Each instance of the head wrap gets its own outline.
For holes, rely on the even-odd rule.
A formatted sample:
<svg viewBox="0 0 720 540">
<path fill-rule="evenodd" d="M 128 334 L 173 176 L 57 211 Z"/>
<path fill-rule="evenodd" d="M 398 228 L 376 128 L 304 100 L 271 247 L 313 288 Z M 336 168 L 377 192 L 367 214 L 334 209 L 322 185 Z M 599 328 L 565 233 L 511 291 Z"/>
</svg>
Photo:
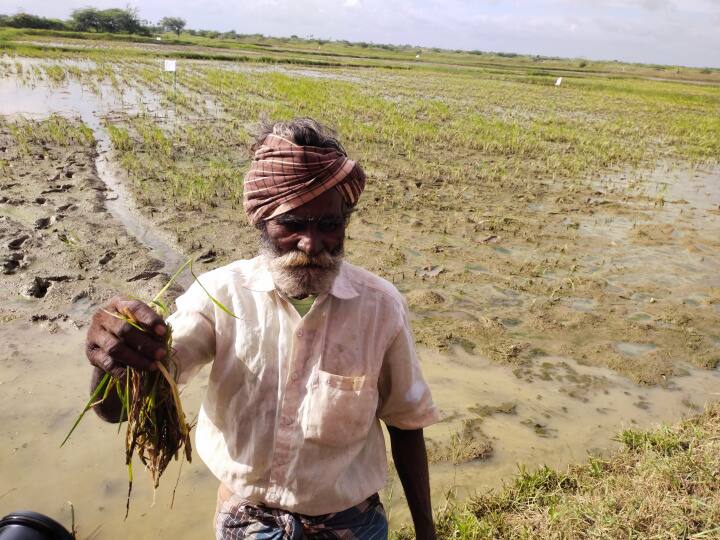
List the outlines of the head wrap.
<svg viewBox="0 0 720 540">
<path fill-rule="evenodd" d="M 360 166 L 335 149 L 311 146 L 301 146 L 274 134 L 270 134 L 256 151 L 250 169 L 244 178 L 244 208 L 250 221 L 253 225 L 299 207 L 334 187 L 339 190 L 347 204 L 354 207 L 365 186 L 365 175 Z"/>
</svg>

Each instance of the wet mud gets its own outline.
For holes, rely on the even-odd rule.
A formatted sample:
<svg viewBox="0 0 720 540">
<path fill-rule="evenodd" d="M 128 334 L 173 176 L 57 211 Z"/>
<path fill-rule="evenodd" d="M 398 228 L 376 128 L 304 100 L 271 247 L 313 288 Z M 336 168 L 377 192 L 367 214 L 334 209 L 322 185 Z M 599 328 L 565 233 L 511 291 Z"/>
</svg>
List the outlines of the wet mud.
<svg viewBox="0 0 720 540">
<path fill-rule="evenodd" d="M 0 452 L 0 513 L 29 508 L 52 516 L 70 528 L 72 502 L 79 538 L 176 537 L 197 538 L 207 536 L 212 518 L 215 483 L 201 464 L 185 465 L 172 513 L 169 509 L 172 487 L 179 470 L 176 463 L 168 471 L 154 507 L 151 486 L 138 462 L 131 518 L 124 522 L 124 502 L 127 486 L 127 472 L 123 464 L 123 434 L 89 414 L 65 447 L 58 447 L 88 396 L 89 367 L 84 356 L 84 334 L 91 313 L 116 293 L 145 299 L 151 297 L 168 281 L 164 263 L 126 229 L 105 206 L 110 189 L 97 175 L 95 144 L 71 142 L 66 145 L 44 142 L 28 144 L 27 153 L 20 152 L 10 131 L 14 124 L 0 124 L 0 158 L 4 165 L 0 179 L 0 256 L 3 265 L 0 310 L 0 423 L 5 434 Z M 203 378 L 183 395 L 190 409 L 197 411 L 204 383 Z"/>
</svg>

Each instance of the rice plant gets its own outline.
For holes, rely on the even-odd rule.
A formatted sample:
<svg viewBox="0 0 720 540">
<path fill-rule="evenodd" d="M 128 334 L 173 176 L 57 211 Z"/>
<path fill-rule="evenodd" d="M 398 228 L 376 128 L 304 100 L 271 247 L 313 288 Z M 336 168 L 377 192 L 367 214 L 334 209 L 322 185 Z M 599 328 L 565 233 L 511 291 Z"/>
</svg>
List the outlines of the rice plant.
<svg viewBox="0 0 720 540">
<path fill-rule="evenodd" d="M 65 444 L 88 410 L 100 404 L 114 391 L 120 400 L 121 406 L 119 430 L 123 420 L 126 424 L 125 443 L 125 461 L 128 471 L 128 490 L 126 502 L 126 518 L 128 514 L 133 483 L 133 457 L 137 456 L 151 475 L 154 491 L 158 488 L 161 477 L 171 460 L 183 458 L 191 463 L 192 447 L 190 434 L 193 424 L 187 421 L 182 405 L 177 384 L 178 370 L 173 355 L 171 326 L 167 324 L 167 330 L 163 338 L 166 352 L 164 360 L 156 362 L 157 371 L 148 371 L 127 367 L 123 375 L 105 373 L 61 444 Z M 232 312 L 212 296 L 198 280 L 192 269 L 192 258 L 175 272 L 168 282 L 148 304 L 164 319 L 169 315 L 169 309 L 163 298 L 166 292 L 187 267 L 213 303 L 230 316 L 236 317 Z M 136 319 L 131 312 L 107 313 L 121 319 L 143 333 L 151 331 Z"/>
</svg>

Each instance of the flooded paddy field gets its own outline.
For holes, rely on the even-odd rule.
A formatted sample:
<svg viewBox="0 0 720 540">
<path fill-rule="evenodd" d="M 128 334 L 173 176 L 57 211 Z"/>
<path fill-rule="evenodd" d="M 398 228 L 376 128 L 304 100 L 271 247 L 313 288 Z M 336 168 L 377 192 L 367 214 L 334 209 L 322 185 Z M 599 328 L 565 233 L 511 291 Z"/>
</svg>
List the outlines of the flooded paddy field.
<svg viewBox="0 0 720 540">
<path fill-rule="evenodd" d="M 150 298 L 185 257 L 200 257 L 200 270 L 255 253 L 255 231 L 246 224 L 242 207 L 242 178 L 251 157 L 248 148 L 258 119 L 310 115 L 334 125 L 368 172 L 369 184 L 349 228 L 347 257 L 392 281 L 407 297 L 424 370 L 444 420 L 426 431 L 436 505 L 451 491 L 462 498 L 502 484 L 523 466 L 564 466 L 613 449 L 618 430 L 675 421 L 718 399 L 720 350 L 720 88 L 710 85 L 577 75 L 556 88 L 550 75 L 417 70 L 359 69 L 180 60 L 176 91 L 154 57 L 120 59 L 110 54 L 113 45 L 97 41 L 91 57 L 75 50 L 57 58 L 0 56 L 0 251 L 4 268 L 0 326 L 0 402 L 6 435 L 0 453 L 0 511 L 32 506 L 69 524 L 72 500 L 80 538 L 165 537 L 198 538 L 210 531 L 216 483 L 199 460 L 183 467 L 173 510 L 168 509 L 177 467 L 168 469 L 152 507 L 152 491 L 138 466 L 130 517 L 123 523 L 126 477 L 117 428 L 87 418 L 65 448 L 57 448 L 86 396 L 89 372 L 83 353 L 84 330 L 91 312 L 114 293 Z M 394 525 L 408 520 L 399 483 L 393 479 L 383 495 Z M 202 375 L 185 390 L 186 410 L 196 412 L 206 383 Z"/>
</svg>

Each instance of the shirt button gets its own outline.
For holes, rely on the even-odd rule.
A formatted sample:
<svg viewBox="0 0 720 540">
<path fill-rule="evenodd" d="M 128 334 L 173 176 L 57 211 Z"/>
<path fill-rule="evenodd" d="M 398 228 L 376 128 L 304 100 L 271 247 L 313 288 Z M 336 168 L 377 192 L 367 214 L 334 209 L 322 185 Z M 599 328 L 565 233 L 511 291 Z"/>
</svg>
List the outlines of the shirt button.
<svg viewBox="0 0 720 540">
<path fill-rule="evenodd" d="M 303 337 L 304 334 L 303 330 L 298 330 L 297 332 L 297 336 L 299 337 Z"/>
<path fill-rule="evenodd" d="M 291 417 L 286 416 L 283 420 L 286 425 L 288 425 L 292 424 L 293 420 Z"/>
<path fill-rule="evenodd" d="M 300 375 L 296 372 L 293 372 L 291 375 L 291 380 L 295 381 L 298 380 L 299 376 Z"/>
</svg>

